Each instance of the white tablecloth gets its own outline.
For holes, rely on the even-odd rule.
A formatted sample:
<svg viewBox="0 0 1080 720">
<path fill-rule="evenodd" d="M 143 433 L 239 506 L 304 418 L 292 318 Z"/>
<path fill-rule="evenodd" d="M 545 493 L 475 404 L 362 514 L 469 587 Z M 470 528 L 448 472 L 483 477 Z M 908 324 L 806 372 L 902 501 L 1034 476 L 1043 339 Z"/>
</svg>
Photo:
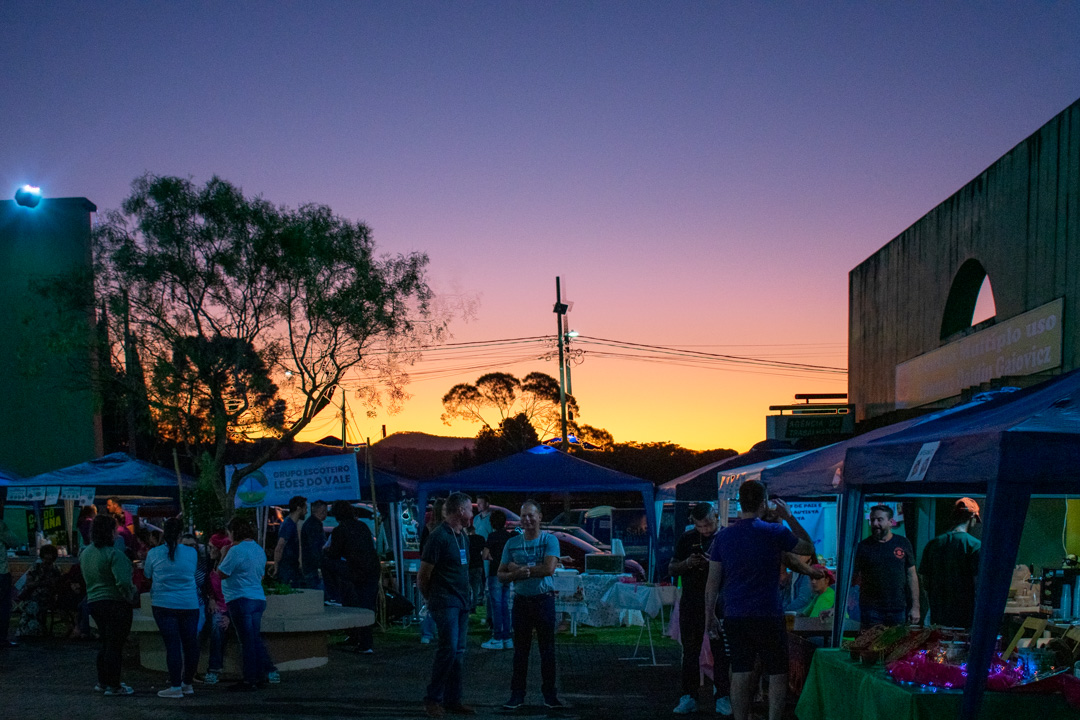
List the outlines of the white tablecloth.
<svg viewBox="0 0 1080 720">
<path fill-rule="evenodd" d="M 621 609 L 638 610 L 648 614 L 652 617 L 656 617 L 664 605 L 672 605 L 677 601 L 678 589 L 674 586 L 653 585 L 619 582 L 611 586 L 602 598 L 603 602 Z"/>
<path fill-rule="evenodd" d="M 577 623 L 598 627 L 644 624 L 640 613 L 637 609 L 620 608 L 606 601 L 605 596 L 614 585 L 621 584 L 619 579 L 630 575 L 602 574 L 587 573 L 578 575 L 556 575 L 553 579 L 556 595 L 556 611 L 569 613 Z"/>
</svg>

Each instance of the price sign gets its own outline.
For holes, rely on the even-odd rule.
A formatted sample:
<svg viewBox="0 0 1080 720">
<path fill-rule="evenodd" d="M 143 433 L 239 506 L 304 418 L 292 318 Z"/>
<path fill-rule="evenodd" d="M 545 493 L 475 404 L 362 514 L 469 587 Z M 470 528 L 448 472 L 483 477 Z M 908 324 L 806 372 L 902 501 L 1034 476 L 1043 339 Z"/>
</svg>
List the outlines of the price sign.
<svg viewBox="0 0 1080 720">
<path fill-rule="evenodd" d="M 925 477 L 931 462 L 940 444 L 939 440 L 932 442 L 923 444 L 913 464 L 906 481 L 909 482 L 915 482 L 922 481 Z"/>
</svg>

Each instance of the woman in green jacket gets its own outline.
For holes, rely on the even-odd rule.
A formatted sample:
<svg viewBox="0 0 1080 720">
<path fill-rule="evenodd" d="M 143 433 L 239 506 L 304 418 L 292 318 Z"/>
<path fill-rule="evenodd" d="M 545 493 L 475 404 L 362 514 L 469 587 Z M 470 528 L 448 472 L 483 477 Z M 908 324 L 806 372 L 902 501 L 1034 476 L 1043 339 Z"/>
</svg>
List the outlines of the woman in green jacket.
<svg viewBox="0 0 1080 720">
<path fill-rule="evenodd" d="M 115 519 L 110 514 L 101 514 L 94 518 L 91 533 L 92 544 L 80 553 L 80 566 L 86 585 L 89 611 L 97 626 L 101 641 L 101 648 L 97 656 L 97 684 L 94 690 L 103 692 L 107 696 L 130 695 L 135 691 L 121 681 L 122 650 L 130 632 L 133 612 L 131 600 L 134 594 L 132 579 L 132 564 L 125 554 L 113 547 L 117 528 Z"/>
</svg>

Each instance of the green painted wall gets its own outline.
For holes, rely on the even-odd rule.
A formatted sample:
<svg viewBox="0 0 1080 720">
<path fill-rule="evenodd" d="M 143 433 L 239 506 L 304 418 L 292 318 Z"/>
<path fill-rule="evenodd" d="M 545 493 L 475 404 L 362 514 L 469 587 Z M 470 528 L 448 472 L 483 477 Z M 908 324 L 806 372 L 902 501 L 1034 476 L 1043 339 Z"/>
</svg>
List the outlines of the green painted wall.
<svg viewBox="0 0 1080 720">
<path fill-rule="evenodd" d="M 13 201 L 0 201 L 0 337 L 0 367 L 4 368 L 4 381 L 0 399 L 0 467 L 26 477 L 88 460 L 101 455 L 100 420 L 88 379 L 89 361 L 85 350 L 75 353 L 70 346 L 54 347 L 45 346 L 43 329 L 54 323 L 68 327 L 76 335 L 93 331 L 90 317 L 60 317 L 52 305 L 31 290 L 32 282 L 90 265 L 91 214 L 97 208 L 85 198 L 45 199 L 35 209 L 20 207 Z"/>
</svg>

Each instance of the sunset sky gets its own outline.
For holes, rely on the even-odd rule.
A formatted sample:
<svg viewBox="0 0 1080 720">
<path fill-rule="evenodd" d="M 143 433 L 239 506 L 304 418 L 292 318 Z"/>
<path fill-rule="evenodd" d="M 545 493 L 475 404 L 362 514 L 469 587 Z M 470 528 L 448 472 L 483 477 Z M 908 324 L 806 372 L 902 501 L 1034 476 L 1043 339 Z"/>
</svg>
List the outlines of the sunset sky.
<svg viewBox="0 0 1080 720">
<path fill-rule="evenodd" d="M 190 176 L 200 184 L 216 174 L 278 204 L 326 203 L 342 216 L 367 222 L 384 252 L 428 252 L 432 283 L 447 309 L 457 308 L 454 343 L 555 335 L 554 278 L 560 275 L 573 306 L 569 325 L 586 337 L 843 368 L 847 362 L 847 272 L 1080 96 L 1080 2 L 880 3 L 599 2 L 101 3 L 6 3 L 0 21 L 1 192 L 32 182 L 47 196 L 86 196 L 102 210 L 117 208 L 134 178 L 146 172 Z M 687 360 L 683 356 L 608 357 L 602 347 L 580 343 L 584 360 L 572 371 L 583 422 L 605 428 L 619 441 L 671 441 L 696 449 L 731 447 L 742 451 L 763 438 L 768 405 L 790 403 L 797 392 L 843 392 L 846 376 Z M 430 354 L 415 370 L 410 399 L 398 415 L 355 413 L 356 434 L 378 438 L 381 428 L 474 436 L 476 425 L 441 423 L 441 396 L 451 386 L 491 370 L 559 372 L 545 345 L 526 344 Z M 339 421 L 329 418 L 314 434 L 336 434 Z"/>
</svg>

